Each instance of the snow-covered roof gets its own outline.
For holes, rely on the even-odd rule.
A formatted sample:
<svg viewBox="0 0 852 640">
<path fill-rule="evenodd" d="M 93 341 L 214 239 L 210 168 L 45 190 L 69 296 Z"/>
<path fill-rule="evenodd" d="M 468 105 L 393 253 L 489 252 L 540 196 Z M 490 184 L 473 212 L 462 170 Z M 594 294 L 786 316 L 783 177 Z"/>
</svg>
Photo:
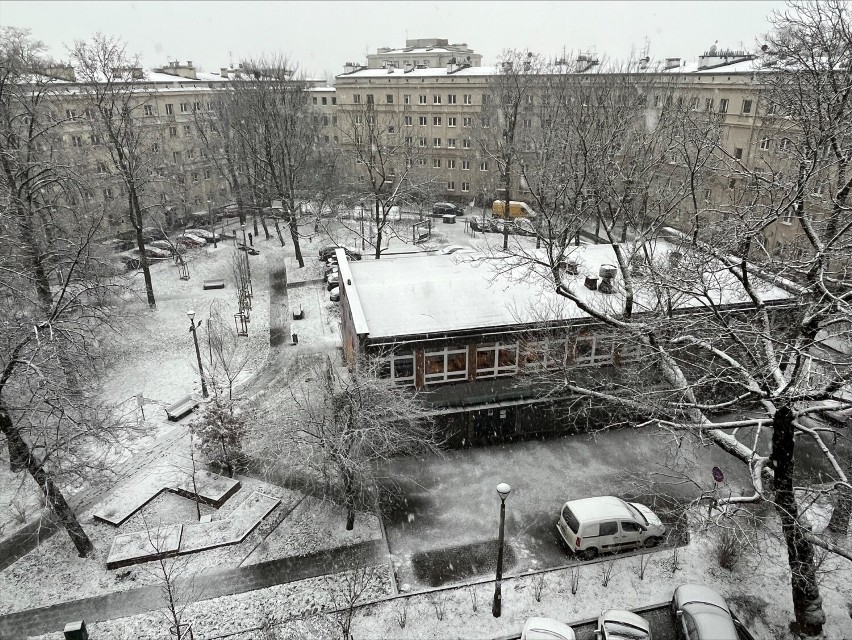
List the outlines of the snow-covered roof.
<svg viewBox="0 0 852 640">
<path fill-rule="evenodd" d="M 634 515 L 624 501 L 614 496 L 600 496 L 570 501 L 566 503 L 581 524 L 586 522 L 609 518 L 617 519 L 621 518 L 626 519 L 633 519 Z"/>
<path fill-rule="evenodd" d="M 591 322 L 591 317 L 566 298 L 556 294 L 547 276 L 526 264 L 507 265 L 508 258 L 465 253 L 453 255 L 417 255 L 349 263 L 366 327 L 365 333 L 372 339 L 493 329 L 548 321 L 572 323 Z M 572 248 L 568 260 L 578 264 L 578 275 L 566 275 L 563 283 L 586 304 L 601 311 L 611 313 L 621 308 L 624 293 L 618 276 L 613 294 L 587 289 L 584 285 L 585 276 L 598 276 L 601 266 L 617 264 L 611 245 L 580 245 Z M 671 293 L 672 306 L 677 309 L 699 308 L 703 306 L 747 304 L 750 300 L 735 278 L 721 264 L 709 262 L 704 267 L 704 282 L 695 284 L 695 294 Z M 659 307 L 658 295 L 653 286 L 638 276 L 633 307 L 639 313 Z M 767 303 L 791 299 L 791 293 L 771 283 L 751 280 Z M 660 239 L 649 250 L 656 260 L 666 261 L 674 246 Z"/>
<path fill-rule="evenodd" d="M 451 73 L 447 71 L 446 66 L 439 67 L 419 68 L 413 69 L 407 72 L 403 68 L 379 69 L 364 68 L 350 73 L 346 73 L 336 76 L 343 79 L 355 77 L 359 78 L 400 77 L 436 77 L 449 75 L 456 76 L 488 76 L 498 74 L 498 67 L 465 67 Z"/>
</svg>

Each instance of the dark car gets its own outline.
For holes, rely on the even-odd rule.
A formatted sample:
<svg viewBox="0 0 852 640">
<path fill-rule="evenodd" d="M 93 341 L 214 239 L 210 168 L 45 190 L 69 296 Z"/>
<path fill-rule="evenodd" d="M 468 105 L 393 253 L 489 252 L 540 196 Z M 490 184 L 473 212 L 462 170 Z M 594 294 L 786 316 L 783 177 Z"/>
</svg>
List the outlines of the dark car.
<svg viewBox="0 0 852 640">
<path fill-rule="evenodd" d="M 344 249 L 347 256 L 350 260 L 361 260 L 362 257 L 360 253 L 350 248 L 336 245 L 328 245 L 321 248 L 318 255 L 320 261 L 327 261 L 330 257 L 335 255 L 336 250 L 340 248 Z"/>
<path fill-rule="evenodd" d="M 432 215 L 438 217 L 449 214 L 459 216 L 464 215 L 464 209 L 452 203 L 442 202 L 438 202 L 433 205 L 432 211 Z"/>
<path fill-rule="evenodd" d="M 486 218 L 472 218 L 470 221 L 470 226 L 473 231 L 486 232 L 497 232 L 498 228 L 496 224 L 493 220 Z"/>
</svg>

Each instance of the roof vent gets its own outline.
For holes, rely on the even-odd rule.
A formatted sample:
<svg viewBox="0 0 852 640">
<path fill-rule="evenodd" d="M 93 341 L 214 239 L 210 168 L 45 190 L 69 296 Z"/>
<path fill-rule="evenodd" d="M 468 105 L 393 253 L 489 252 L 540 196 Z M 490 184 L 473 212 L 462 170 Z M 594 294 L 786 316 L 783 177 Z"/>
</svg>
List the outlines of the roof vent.
<svg viewBox="0 0 852 640">
<path fill-rule="evenodd" d="M 609 294 L 613 293 L 613 286 L 615 277 L 617 273 L 617 268 L 612 265 L 601 265 L 599 272 L 600 282 L 597 289 L 602 293 Z"/>
</svg>

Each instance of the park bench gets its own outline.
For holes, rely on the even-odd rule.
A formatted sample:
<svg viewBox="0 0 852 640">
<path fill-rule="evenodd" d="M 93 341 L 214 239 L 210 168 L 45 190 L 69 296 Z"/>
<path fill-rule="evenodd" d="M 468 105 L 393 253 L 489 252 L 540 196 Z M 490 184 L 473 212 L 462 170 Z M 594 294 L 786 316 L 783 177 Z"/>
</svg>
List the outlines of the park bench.
<svg viewBox="0 0 852 640">
<path fill-rule="evenodd" d="M 177 421 L 192 411 L 199 404 L 198 401 L 194 400 L 191 395 L 188 395 L 169 406 L 166 409 L 167 416 L 170 421 Z"/>
<path fill-rule="evenodd" d="M 220 289 L 225 289 L 225 284 L 224 280 L 217 279 L 215 280 L 207 280 L 203 281 L 203 290 Z"/>
</svg>

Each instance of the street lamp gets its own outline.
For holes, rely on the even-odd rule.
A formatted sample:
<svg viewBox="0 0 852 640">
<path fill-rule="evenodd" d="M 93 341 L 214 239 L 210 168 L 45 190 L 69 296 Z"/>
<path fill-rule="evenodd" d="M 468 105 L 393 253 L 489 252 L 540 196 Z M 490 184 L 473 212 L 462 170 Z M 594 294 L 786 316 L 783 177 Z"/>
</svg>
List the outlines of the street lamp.
<svg viewBox="0 0 852 640">
<path fill-rule="evenodd" d="M 204 378 L 203 370 L 199 347 L 197 339 L 196 328 L 194 321 L 194 311 L 190 310 L 186 312 L 190 320 L 190 331 L 192 332 L 199 370 L 201 381 L 202 392 L 203 398 L 207 398 L 208 396 L 207 390 Z"/>
<path fill-rule="evenodd" d="M 492 613 L 494 617 L 501 617 L 501 588 L 502 572 L 504 537 L 505 513 L 505 500 L 511 491 L 511 487 L 506 483 L 500 483 L 496 488 L 501 500 L 499 530 L 498 553 L 496 575 L 495 591 L 492 609 Z"/>
</svg>

